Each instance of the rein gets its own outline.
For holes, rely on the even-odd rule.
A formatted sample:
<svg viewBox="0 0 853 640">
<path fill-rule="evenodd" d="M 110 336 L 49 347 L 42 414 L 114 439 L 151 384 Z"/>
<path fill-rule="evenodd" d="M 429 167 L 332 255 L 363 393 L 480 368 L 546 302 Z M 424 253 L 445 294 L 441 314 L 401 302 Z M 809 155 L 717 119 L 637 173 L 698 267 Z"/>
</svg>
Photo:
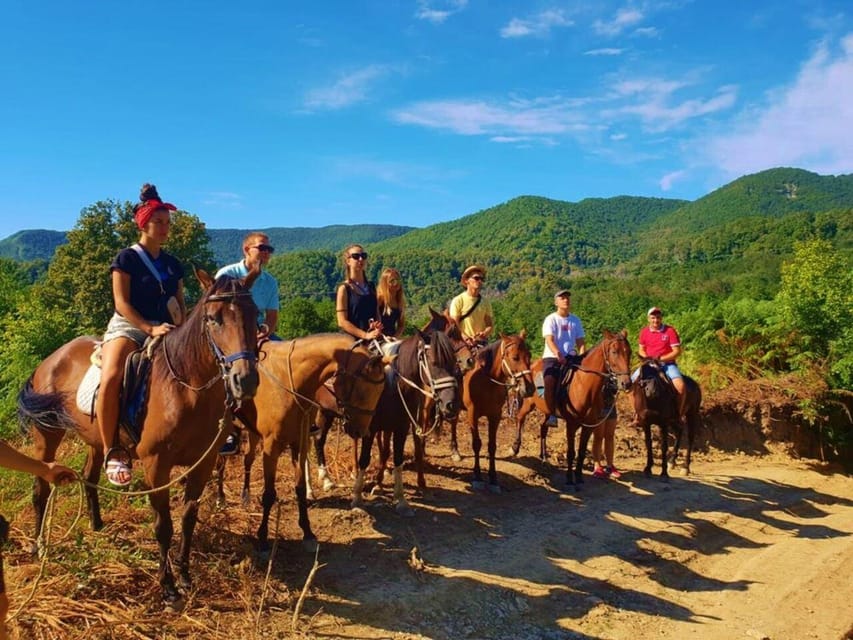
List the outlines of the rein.
<svg viewBox="0 0 853 640">
<path fill-rule="evenodd" d="M 403 394 L 400 382 L 401 381 L 422 394 L 427 398 L 434 400 L 438 399 L 438 392 L 444 389 L 457 387 L 458 383 L 455 376 L 445 376 L 435 379 L 432 374 L 426 354 L 430 346 L 419 342 L 418 349 L 418 363 L 421 380 L 426 379 L 429 389 L 425 389 L 401 374 L 395 367 L 394 369 L 397 391 L 405 411 L 418 436 L 423 438 L 437 428 L 441 421 L 440 413 L 436 412 L 435 419 L 431 428 L 424 432 L 418 422 L 412 415 Z"/>
<path fill-rule="evenodd" d="M 596 375 L 608 382 L 616 383 L 619 375 L 630 375 L 630 371 L 614 371 L 613 367 L 609 359 L 606 346 L 614 341 L 625 340 L 625 337 L 617 337 L 602 341 L 601 345 L 603 362 L 607 371 L 601 371 L 589 369 L 579 365 L 569 365 L 577 371 Z M 580 422 L 580 426 L 586 428 L 595 428 L 607 421 L 613 414 L 615 409 L 615 405 L 611 405 L 605 415 L 597 422 L 590 424 Z M 568 405 L 571 406 L 571 401 Z"/>
</svg>

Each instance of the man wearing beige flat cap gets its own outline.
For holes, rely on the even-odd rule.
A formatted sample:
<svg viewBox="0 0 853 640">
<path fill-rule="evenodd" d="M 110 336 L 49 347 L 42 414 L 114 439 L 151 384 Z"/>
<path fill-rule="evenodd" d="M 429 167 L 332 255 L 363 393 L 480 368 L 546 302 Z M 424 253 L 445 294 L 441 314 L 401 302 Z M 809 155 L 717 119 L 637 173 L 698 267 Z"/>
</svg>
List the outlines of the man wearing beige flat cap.
<svg viewBox="0 0 853 640">
<path fill-rule="evenodd" d="M 460 281 L 465 290 L 451 300 L 449 311 L 450 315 L 460 326 L 461 332 L 468 342 L 482 344 L 486 343 L 493 329 L 493 316 L 491 304 L 481 294 L 481 290 L 485 281 L 486 272 L 484 267 L 477 265 L 471 265 L 463 271 Z"/>
</svg>

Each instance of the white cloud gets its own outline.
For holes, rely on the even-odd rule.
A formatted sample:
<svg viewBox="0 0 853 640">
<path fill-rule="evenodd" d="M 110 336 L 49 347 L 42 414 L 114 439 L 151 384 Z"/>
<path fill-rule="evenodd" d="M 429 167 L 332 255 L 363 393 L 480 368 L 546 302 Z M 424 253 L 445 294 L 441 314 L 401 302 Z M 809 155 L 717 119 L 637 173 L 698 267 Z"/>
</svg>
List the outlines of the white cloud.
<svg viewBox="0 0 853 640">
<path fill-rule="evenodd" d="M 684 170 L 676 170 L 665 175 L 660 179 L 659 184 L 662 191 L 669 191 L 675 182 L 687 177 L 687 172 Z"/>
<path fill-rule="evenodd" d="M 801 68 L 793 84 L 773 92 L 767 104 L 744 113 L 734 131 L 702 142 L 700 148 L 708 149 L 708 159 L 729 175 L 741 175 L 777 166 L 795 166 L 826 174 L 848 173 L 853 171 L 853 32 L 841 39 L 839 48 L 833 56 L 828 42 L 821 43 L 813 55 Z"/>
<path fill-rule="evenodd" d="M 227 209 L 241 209 L 243 206 L 243 199 L 241 195 L 232 192 L 218 191 L 205 193 L 202 199 L 202 203 L 207 206 L 215 206 Z"/>
<path fill-rule="evenodd" d="M 628 135 L 624 133 L 615 133 L 610 136 L 610 139 L 614 141 L 619 141 L 624 140 L 628 138 Z"/>
<path fill-rule="evenodd" d="M 434 24 L 441 24 L 450 16 L 461 11 L 467 6 L 468 0 L 446 0 L 443 2 L 432 0 L 418 0 L 418 9 L 414 16 L 418 19 L 425 20 Z"/>
<path fill-rule="evenodd" d="M 633 31 L 633 35 L 648 37 L 657 37 L 659 34 L 659 30 L 654 27 L 641 27 Z"/>
<path fill-rule="evenodd" d="M 628 28 L 642 21 L 645 15 L 642 12 L 633 8 L 623 8 L 618 11 L 613 19 L 609 21 L 596 20 L 593 24 L 593 28 L 597 34 L 611 37 L 618 35 Z"/>
<path fill-rule="evenodd" d="M 391 68 L 385 65 L 370 65 L 363 68 L 342 76 L 330 86 L 317 88 L 308 92 L 304 101 L 305 108 L 309 110 L 337 110 L 368 99 L 368 91 L 375 82 L 391 72 Z"/>
<path fill-rule="evenodd" d="M 445 130 L 464 135 L 488 135 L 492 137 L 545 136 L 585 131 L 589 128 L 578 110 L 574 108 L 575 101 L 567 101 L 551 98 L 544 98 L 539 100 L 529 101 L 515 99 L 502 104 L 494 104 L 479 100 L 452 100 L 419 102 L 394 112 L 392 116 L 397 122 Z"/>
<path fill-rule="evenodd" d="M 501 37 L 506 38 L 515 38 L 531 36 L 538 37 L 543 37 L 549 35 L 553 27 L 564 27 L 573 25 L 573 21 L 566 17 L 562 10 L 552 9 L 540 13 L 526 19 L 512 18 L 509 23 L 500 30 Z"/>
<path fill-rule="evenodd" d="M 601 48 L 597 49 L 594 49 L 584 52 L 584 55 L 591 56 L 614 56 L 621 55 L 624 51 L 624 49 L 618 48 Z"/>
</svg>

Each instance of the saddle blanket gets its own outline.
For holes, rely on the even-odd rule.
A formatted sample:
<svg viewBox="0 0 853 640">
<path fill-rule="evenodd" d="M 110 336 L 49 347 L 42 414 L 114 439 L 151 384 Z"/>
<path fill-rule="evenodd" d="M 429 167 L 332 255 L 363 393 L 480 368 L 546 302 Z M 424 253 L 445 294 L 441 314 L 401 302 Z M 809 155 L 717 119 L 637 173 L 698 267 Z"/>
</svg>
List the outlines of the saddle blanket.
<svg viewBox="0 0 853 640">
<path fill-rule="evenodd" d="M 77 391 L 76 398 L 77 407 L 84 413 L 90 417 L 94 417 L 95 409 L 95 398 L 100 384 L 101 370 L 99 366 L 92 363 L 81 381 Z"/>
</svg>

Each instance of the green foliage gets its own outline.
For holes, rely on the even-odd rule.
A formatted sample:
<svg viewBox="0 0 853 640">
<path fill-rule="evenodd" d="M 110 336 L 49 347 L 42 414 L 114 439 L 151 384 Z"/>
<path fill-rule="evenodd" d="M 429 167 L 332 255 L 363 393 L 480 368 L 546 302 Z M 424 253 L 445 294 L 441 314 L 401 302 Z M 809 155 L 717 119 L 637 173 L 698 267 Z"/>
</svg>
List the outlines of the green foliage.
<svg viewBox="0 0 853 640">
<path fill-rule="evenodd" d="M 283 338 L 294 338 L 312 334 L 333 331 L 337 329 L 335 321 L 334 306 L 332 301 L 314 302 L 306 298 L 294 298 L 282 304 L 279 315 L 279 325 L 277 334 Z"/>
</svg>

